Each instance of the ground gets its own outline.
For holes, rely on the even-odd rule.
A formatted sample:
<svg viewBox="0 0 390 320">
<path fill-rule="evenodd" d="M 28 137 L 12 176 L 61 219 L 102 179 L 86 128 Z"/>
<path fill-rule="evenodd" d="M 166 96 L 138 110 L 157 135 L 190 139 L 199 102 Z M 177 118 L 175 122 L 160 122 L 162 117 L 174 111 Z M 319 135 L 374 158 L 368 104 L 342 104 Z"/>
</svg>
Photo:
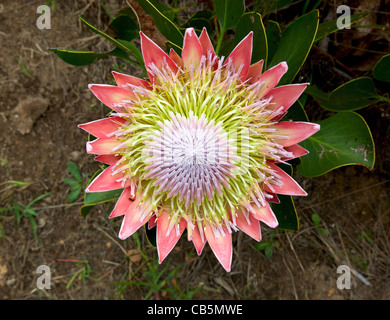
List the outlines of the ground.
<svg viewBox="0 0 390 320">
<path fill-rule="evenodd" d="M 293 174 L 310 196 L 295 201 L 300 223 L 298 232 L 274 231 L 263 225 L 263 241 L 272 243 L 273 252 L 270 256 L 254 248 L 255 241 L 241 232 L 233 234 L 234 248 L 232 272 L 226 274 L 207 245 L 200 258 L 184 236 L 168 258 L 159 266 L 155 249 L 149 244 L 142 229 L 131 239 L 123 241 L 117 238 L 121 219 L 108 220 L 113 203 L 96 206 L 85 219 L 80 215 L 83 194 L 72 204 L 67 199 L 70 190 L 63 180 L 70 177 L 67 164 L 70 160 L 76 163 L 84 177 L 90 176 L 100 167 L 85 151 L 86 134 L 76 125 L 104 117 L 109 110 L 96 100 L 88 89 L 88 83 L 108 83 L 113 80 L 109 72 L 114 69 L 138 76 L 139 71 L 115 58 L 106 59 L 85 67 L 73 67 L 64 63 L 46 49 L 53 47 L 106 50 L 111 46 L 80 24 L 77 14 L 88 17 L 92 23 L 103 29 L 107 22 L 100 1 L 57 1 L 52 14 L 51 29 L 38 30 L 36 25 L 38 1 L 8 1 L 0 5 L 0 36 L 2 47 L 0 58 L 0 211 L 0 299 L 268 299 L 388 299 L 390 295 L 390 245 L 389 241 L 390 221 L 390 172 L 387 166 L 389 158 L 389 122 L 388 105 L 379 103 L 361 111 L 371 128 L 376 145 L 376 164 L 374 170 L 356 166 L 340 168 L 317 178 L 304 178 L 297 173 Z M 25 213 L 18 219 L 15 204 L 26 205 L 39 196 L 50 193 L 31 206 L 36 214 L 33 218 L 39 243 L 34 236 L 32 221 Z M 337 287 L 339 265 L 349 265 L 352 272 L 351 288 L 342 290 Z M 51 272 L 51 288 L 42 290 L 37 288 L 37 267 L 47 265 Z M 327 69 L 331 63 L 314 49 L 310 57 L 317 65 L 324 78 L 333 73 Z M 349 68 L 361 76 L 369 70 L 371 61 L 365 58 L 366 64 L 356 63 Z M 321 117 L 318 105 L 312 104 L 308 111 L 314 122 Z M 114 10 L 126 5 L 125 1 L 103 1 L 109 9 Z M 363 61 L 361 55 L 344 52 L 344 58 L 351 54 L 359 62 Z M 314 224 L 312 214 L 320 216 L 319 224 Z M 334 76 L 334 85 L 339 85 Z"/>
</svg>

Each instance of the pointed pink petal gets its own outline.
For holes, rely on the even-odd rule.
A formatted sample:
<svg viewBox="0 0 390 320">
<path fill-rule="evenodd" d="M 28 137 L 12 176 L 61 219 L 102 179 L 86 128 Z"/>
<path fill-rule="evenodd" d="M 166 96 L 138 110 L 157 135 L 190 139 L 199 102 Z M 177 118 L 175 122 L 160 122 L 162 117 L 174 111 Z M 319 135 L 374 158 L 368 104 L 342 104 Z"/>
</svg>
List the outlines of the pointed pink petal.
<svg viewBox="0 0 390 320">
<path fill-rule="evenodd" d="M 261 98 L 268 94 L 278 83 L 282 77 L 287 71 L 288 67 L 286 62 L 282 62 L 277 65 L 266 71 L 261 75 L 258 81 L 264 82 L 264 83 L 260 89 L 258 95 L 259 98 Z"/>
<path fill-rule="evenodd" d="M 185 32 L 183 44 L 182 55 L 183 62 L 186 69 L 190 71 L 191 64 L 195 70 L 197 68 L 201 60 L 202 54 L 202 47 L 194 29 L 192 28 L 187 28 Z"/>
<path fill-rule="evenodd" d="M 254 239 L 257 241 L 261 241 L 261 232 L 260 225 L 259 221 L 255 219 L 252 215 L 253 214 L 248 214 L 249 224 L 248 221 L 245 217 L 242 211 L 237 211 L 236 222 L 237 227 Z"/>
<path fill-rule="evenodd" d="M 144 58 L 145 66 L 148 70 L 149 65 L 153 63 L 160 71 L 166 66 L 170 68 L 172 72 L 176 73 L 179 70 L 175 62 L 155 43 L 142 32 L 140 32 L 141 40 L 141 46 L 143 58 Z M 153 79 L 153 76 L 148 72 L 151 80 Z"/>
<path fill-rule="evenodd" d="M 225 64 L 232 59 L 234 68 L 235 68 L 237 72 L 242 65 L 242 68 L 240 73 L 240 77 L 242 81 L 246 80 L 250 65 L 251 61 L 253 42 L 252 44 L 253 36 L 253 31 L 251 31 L 234 49 L 226 60 Z"/>
<path fill-rule="evenodd" d="M 264 60 L 261 60 L 257 62 L 251 65 L 250 65 L 247 76 L 248 83 L 251 84 L 257 82 L 260 78 L 264 62 Z"/>
<path fill-rule="evenodd" d="M 115 111 L 121 112 L 119 107 L 115 105 L 120 103 L 124 100 L 135 100 L 136 98 L 134 93 L 126 89 L 119 87 L 111 85 L 99 84 L 90 84 L 88 87 L 93 93 L 101 102 Z"/>
<path fill-rule="evenodd" d="M 114 166 L 109 166 L 94 179 L 89 185 L 85 191 L 86 192 L 102 192 L 114 190 L 123 188 L 122 183 L 122 181 L 118 182 L 117 180 L 123 177 L 123 173 L 118 173 L 114 175 L 112 175 L 112 167 Z"/>
<path fill-rule="evenodd" d="M 126 188 L 125 188 L 120 196 L 117 201 L 114 208 L 109 217 L 110 219 L 116 217 L 124 215 L 128 209 L 132 204 L 134 202 L 133 198 L 131 201 L 130 192 L 130 188 L 128 187 Z"/>
<path fill-rule="evenodd" d="M 184 66 L 182 58 L 171 48 L 169 53 L 169 57 L 177 64 L 177 66 L 183 69 Z"/>
<path fill-rule="evenodd" d="M 273 163 L 268 163 L 268 164 L 271 168 L 271 169 L 275 170 L 278 175 L 282 178 L 283 185 L 282 186 L 272 185 L 276 194 L 290 195 L 297 196 L 307 196 L 307 194 L 297 182 L 289 175 Z M 270 191 L 267 186 L 265 189 L 266 191 Z"/>
<path fill-rule="evenodd" d="M 254 218 L 266 224 L 270 227 L 272 228 L 276 228 L 278 226 L 278 222 L 276 217 L 268 203 L 267 202 L 265 206 L 261 208 L 260 208 L 256 206 L 251 206 L 254 208 L 255 212 L 251 212 Z"/>
<path fill-rule="evenodd" d="M 109 118 L 105 118 L 78 125 L 78 127 L 84 130 L 94 136 L 98 138 L 105 138 L 110 134 L 118 130 L 126 121 L 126 120 L 120 117 L 111 117 Z"/>
<path fill-rule="evenodd" d="M 112 75 L 113 75 L 118 86 L 119 87 L 123 87 L 127 84 L 130 84 L 136 86 L 141 86 L 141 87 L 149 89 L 150 87 L 149 83 L 146 81 L 132 76 L 114 71 L 112 71 Z"/>
<path fill-rule="evenodd" d="M 231 268 L 232 256 L 233 251 L 232 248 L 232 238 L 229 232 L 226 227 L 223 228 L 224 232 L 224 236 L 220 233 L 217 239 L 209 223 L 206 223 L 204 230 L 206 238 L 211 248 L 218 260 L 227 272 L 230 272 Z"/>
<path fill-rule="evenodd" d="M 267 108 L 272 110 L 276 110 L 283 106 L 282 114 L 285 114 L 290 107 L 300 96 L 307 87 L 308 83 L 304 83 L 302 84 L 292 84 L 278 87 L 274 88 L 267 93 L 264 97 L 266 99 L 272 97 L 271 104 Z"/>
<path fill-rule="evenodd" d="M 115 163 L 120 160 L 122 156 L 118 155 L 108 154 L 102 154 L 104 155 L 99 155 L 93 159 L 95 160 L 108 165 L 111 165 Z"/>
<path fill-rule="evenodd" d="M 125 214 L 125 216 L 122 222 L 118 237 L 122 240 L 126 239 L 130 236 L 146 223 L 147 223 L 150 218 L 151 217 L 147 215 L 142 221 L 140 215 L 140 211 L 142 207 L 141 201 L 142 199 L 142 193 L 135 198 L 135 199 L 129 207 Z"/>
<path fill-rule="evenodd" d="M 195 225 L 194 229 L 191 229 L 191 228 L 187 226 L 188 234 L 188 240 L 193 242 L 194 245 L 198 255 L 200 255 L 206 243 L 206 241 L 202 241 L 202 239 L 197 225 Z"/>
<path fill-rule="evenodd" d="M 320 125 L 314 123 L 304 122 L 300 122 L 284 121 L 275 124 L 271 127 L 277 129 L 276 134 L 282 136 L 275 139 L 277 143 L 278 143 L 284 147 L 288 147 L 298 143 L 306 139 L 316 133 L 320 129 Z"/>
<path fill-rule="evenodd" d="M 306 155 L 309 151 L 305 149 L 299 145 L 298 144 L 294 144 L 294 145 L 287 147 L 283 148 L 287 151 L 293 153 L 293 157 L 283 158 L 281 159 L 284 161 L 289 160 Z"/>
<path fill-rule="evenodd" d="M 148 228 L 149 230 L 156 226 L 157 226 L 157 222 L 156 217 L 157 216 L 153 215 L 152 216 L 149 220 L 148 224 Z"/>
<path fill-rule="evenodd" d="M 179 225 L 179 233 L 177 235 L 175 225 L 167 236 L 167 232 L 170 224 L 170 215 L 163 209 L 161 213 L 158 217 L 157 224 L 157 248 L 159 259 L 159 263 L 161 263 L 171 251 L 174 247 L 178 241 L 187 225 L 186 219 L 181 219 Z"/>
<path fill-rule="evenodd" d="M 99 155 L 106 154 L 113 154 L 118 153 L 112 149 L 116 148 L 115 147 L 119 146 L 122 142 L 113 137 L 109 137 L 111 138 L 99 138 L 92 141 L 88 141 L 86 144 L 86 149 L 88 154 L 95 154 Z"/>
<path fill-rule="evenodd" d="M 208 35 L 206 28 L 204 27 L 199 38 L 202 48 L 202 55 L 205 55 L 207 59 L 208 55 L 208 52 L 211 52 L 211 57 L 212 59 L 215 55 L 215 52 L 211 41 Z"/>
</svg>

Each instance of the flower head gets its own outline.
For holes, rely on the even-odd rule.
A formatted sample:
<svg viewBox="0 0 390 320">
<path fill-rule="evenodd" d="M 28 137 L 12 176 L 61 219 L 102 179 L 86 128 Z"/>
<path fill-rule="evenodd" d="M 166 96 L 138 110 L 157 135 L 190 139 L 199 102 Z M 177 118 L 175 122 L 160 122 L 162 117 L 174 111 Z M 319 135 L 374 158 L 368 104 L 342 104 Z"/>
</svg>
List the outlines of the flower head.
<svg viewBox="0 0 390 320">
<path fill-rule="evenodd" d="M 304 155 L 308 152 L 297 144 L 319 130 L 318 124 L 302 122 L 278 122 L 305 89 L 308 84 L 295 84 L 275 87 L 287 69 L 287 63 L 283 62 L 262 73 L 263 60 L 250 65 L 252 50 L 252 32 L 240 42 L 227 58 L 217 56 L 205 29 L 198 38 L 193 28 L 188 28 L 185 33 L 181 57 L 172 49 L 168 55 L 141 31 L 141 48 L 149 78 L 144 80 L 120 73 L 112 72 L 118 86 L 93 84 L 88 86 L 97 98 L 113 110 L 108 118 L 78 125 L 98 139 L 87 143 L 87 153 L 98 155 L 95 159 L 109 166 L 91 182 L 85 192 L 100 192 L 118 189 L 124 189 L 109 218 L 124 216 L 119 233 L 119 239 L 126 239 L 147 222 L 150 228 L 157 225 L 157 247 L 160 263 L 164 260 L 187 228 L 188 240 L 193 242 L 199 256 L 207 242 L 224 268 L 230 272 L 232 256 L 232 232 L 242 230 L 257 241 L 261 240 L 260 221 L 273 228 L 279 224 L 268 202 L 279 202 L 277 194 L 304 196 L 306 192 L 287 174 L 279 168 L 276 164 Z"/>
</svg>

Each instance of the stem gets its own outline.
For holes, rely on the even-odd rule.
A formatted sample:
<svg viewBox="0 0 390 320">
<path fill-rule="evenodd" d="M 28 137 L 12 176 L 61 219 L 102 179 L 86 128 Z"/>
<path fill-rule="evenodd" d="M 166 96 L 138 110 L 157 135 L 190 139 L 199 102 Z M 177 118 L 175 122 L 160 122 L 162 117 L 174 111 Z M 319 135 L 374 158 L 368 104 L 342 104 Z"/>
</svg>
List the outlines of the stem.
<svg viewBox="0 0 390 320">
<path fill-rule="evenodd" d="M 379 96 L 379 100 L 380 100 L 390 103 L 390 99 L 383 96 Z"/>
<path fill-rule="evenodd" d="M 219 51 L 223 40 L 223 38 L 225 31 L 223 30 L 222 29 L 218 39 L 216 50 L 216 54 L 217 56 L 219 55 Z"/>
</svg>

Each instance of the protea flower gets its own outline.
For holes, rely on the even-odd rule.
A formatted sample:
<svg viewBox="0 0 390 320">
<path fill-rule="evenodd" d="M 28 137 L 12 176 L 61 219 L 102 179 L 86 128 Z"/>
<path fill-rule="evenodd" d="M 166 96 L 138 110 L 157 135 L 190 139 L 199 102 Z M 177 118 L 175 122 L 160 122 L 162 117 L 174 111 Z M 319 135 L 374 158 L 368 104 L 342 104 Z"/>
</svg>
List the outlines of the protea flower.
<svg viewBox="0 0 390 320">
<path fill-rule="evenodd" d="M 117 189 L 124 189 L 109 218 L 124 216 L 119 233 L 119 239 L 126 239 L 147 222 L 149 229 L 157 225 L 157 249 L 160 264 L 177 243 L 186 228 L 188 240 L 192 241 L 199 256 L 207 242 L 226 271 L 230 271 L 232 258 L 232 232 L 240 229 L 256 240 L 261 241 L 260 221 L 273 228 L 279 224 L 268 202 L 279 202 L 277 194 L 303 196 L 307 194 L 292 178 L 278 167 L 278 163 L 304 155 L 308 152 L 297 144 L 319 130 L 319 125 L 305 122 L 278 122 L 305 89 L 307 84 L 294 84 L 275 87 L 287 69 L 287 63 L 283 62 L 262 73 L 263 60 L 250 66 L 253 32 L 249 33 L 236 47 L 227 58 L 217 57 L 205 28 L 198 38 L 193 28 L 188 28 L 185 33 L 181 57 L 172 49 L 168 55 L 144 34 L 140 31 L 142 52 L 149 78 L 144 80 L 116 72 L 112 72 L 118 86 L 93 84 L 88 86 L 98 99 L 113 110 L 110 117 L 78 125 L 97 139 L 87 143 L 87 153 L 98 155 L 95 160 L 110 165 L 90 183 L 85 192 L 102 192 Z"/>
</svg>

